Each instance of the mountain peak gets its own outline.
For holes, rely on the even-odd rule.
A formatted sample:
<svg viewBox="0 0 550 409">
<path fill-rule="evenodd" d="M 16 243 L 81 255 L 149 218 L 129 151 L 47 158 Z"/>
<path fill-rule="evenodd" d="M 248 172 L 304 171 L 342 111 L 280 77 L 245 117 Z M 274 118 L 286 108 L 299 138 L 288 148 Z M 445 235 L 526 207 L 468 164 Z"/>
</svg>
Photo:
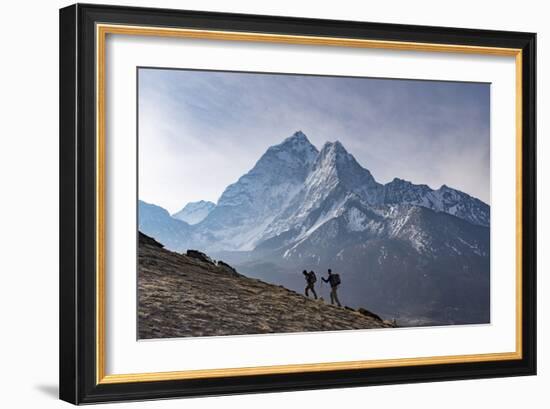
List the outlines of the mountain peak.
<svg viewBox="0 0 550 409">
<path fill-rule="evenodd" d="M 356 160 L 353 155 L 348 152 L 340 141 L 326 142 L 320 152 L 313 167 L 313 171 L 308 178 L 307 183 L 312 186 L 321 191 L 333 188 L 338 185 L 342 185 L 350 191 L 357 194 L 362 198 L 366 200 L 373 200 L 373 190 L 377 189 L 378 185 L 369 171 L 361 166 Z M 318 197 L 325 197 L 327 194 L 319 194 Z"/>
<path fill-rule="evenodd" d="M 332 152 L 348 154 L 348 152 L 340 141 L 337 140 L 333 142 L 326 142 L 321 150 L 321 152 Z"/>
<path fill-rule="evenodd" d="M 187 203 L 181 210 L 173 214 L 172 217 L 183 221 L 191 225 L 197 224 L 207 217 L 210 212 L 216 207 L 215 203 L 209 201 L 201 200 L 200 201 L 192 202 Z"/>
<path fill-rule="evenodd" d="M 267 163 L 275 163 L 279 166 L 294 168 L 300 168 L 304 166 L 308 167 L 315 159 L 319 153 L 317 149 L 309 140 L 305 134 L 301 131 L 297 131 L 292 135 L 288 137 L 278 144 L 270 147 L 267 150 L 257 163 L 255 167 L 252 171 L 257 170 L 258 166 L 262 167 Z"/>
<path fill-rule="evenodd" d="M 308 139 L 306 135 L 300 130 L 299 130 L 295 132 L 294 133 L 294 134 L 287 138 L 285 139 L 290 139 L 294 138 L 299 139 L 303 139 L 307 140 Z"/>
<path fill-rule="evenodd" d="M 277 150 L 282 149 L 289 149 L 300 152 L 307 151 L 312 151 L 316 153 L 318 152 L 314 145 L 310 142 L 306 135 L 300 130 L 298 130 L 293 134 L 283 140 L 280 144 L 273 146 L 268 149 L 273 149 Z"/>
<path fill-rule="evenodd" d="M 331 167 L 335 167 L 339 169 L 346 168 L 360 169 L 368 172 L 368 170 L 362 168 L 356 160 L 353 155 L 349 153 L 340 141 L 337 140 L 333 142 L 326 142 L 318 155 L 319 164 L 324 167 L 328 166 Z"/>
</svg>

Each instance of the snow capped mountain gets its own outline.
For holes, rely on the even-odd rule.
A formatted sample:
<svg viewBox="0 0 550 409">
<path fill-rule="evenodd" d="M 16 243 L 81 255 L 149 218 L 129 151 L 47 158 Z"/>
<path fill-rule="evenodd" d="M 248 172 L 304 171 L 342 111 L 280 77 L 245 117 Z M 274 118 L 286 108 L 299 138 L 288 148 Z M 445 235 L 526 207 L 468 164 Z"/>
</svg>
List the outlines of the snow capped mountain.
<svg viewBox="0 0 550 409">
<path fill-rule="evenodd" d="M 352 155 L 347 152 L 339 141 L 332 143 L 326 143 L 313 163 L 311 169 L 300 190 L 286 208 L 267 228 L 262 237 L 262 241 L 287 232 L 286 239 L 300 240 L 328 220 L 338 216 L 343 210 L 344 203 L 352 198 L 361 199 L 368 203 L 378 198 L 381 185 L 376 182 L 368 170 L 361 167 Z"/>
<path fill-rule="evenodd" d="M 363 168 L 339 141 L 325 144 L 312 164 L 310 172 L 300 190 L 286 208 L 266 228 L 257 243 L 262 249 L 274 249 L 287 244 L 292 244 L 286 255 L 289 256 L 298 245 L 319 228 L 325 224 L 344 215 L 349 218 L 347 226 L 349 232 L 364 230 L 362 223 L 366 223 L 371 228 L 380 228 L 380 222 L 365 215 L 374 212 L 386 212 L 384 218 L 389 217 L 391 208 L 395 210 L 396 206 L 405 204 L 418 206 L 439 212 L 446 213 L 480 226 L 489 226 L 490 209 L 488 205 L 462 192 L 443 186 L 437 190 L 433 190 L 426 185 L 417 185 L 397 178 L 385 185 L 377 183 L 369 171 Z M 423 245 L 417 241 L 417 247 Z"/>
<path fill-rule="evenodd" d="M 399 205 L 417 206 L 448 214 L 473 224 L 488 227 L 490 223 L 490 209 L 487 204 L 462 192 L 443 185 L 440 189 L 434 190 L 426 185 L 419 185 L 397 178 L 384 185 L 377 182 L 369 171 L 361 166 L 339 141 L 326 143 L 319 152 L 303 132 L 298 131 L 277 145 L 269 147 L 256 163 L 252 169 L 226 188 L 215 206 L 212 202 L 201 201 L 190 203 L 171 217 L 163 211 L 153 217 L 149 210 L 139 223 L 149 223 L 147 234 L 151 233 L 155 228 L 162 232 L 167 247 L 177 249 L 189 244 L 207 251 L 251 251 L 257 248 L 277 248 L 289 244 L 296 246 L 323 225 L 344 215 L 347 219 L 349 232 L 363 231 L 363 223 L 369 223 L 372 228 L 377 222 L 367 214 L 386 212 L 383 217 L 388 218 Z M 173 222 L 173 220 L 187 222 L 182 225 Z"/>
<path fill-rule="evenodd" d="M 318 154 L 317 150 L 302 132 L 298 131 L 278 145 L 270 147 L 262 156 L 251 170 L 234 183 L 228 186 L 221 196 L 216 207 L 212 210 L 206 219 L 197 225 L 197 232 L 205 243 L 206 247 L 210 249 L 237 250 L 252 250 L 255 246 L 264 229 L 283 211 L 302 186 Z"/>
<path fill-rule="evenodd" d="M 382 203 L 394 204 L 397 203 L 412 203 L 420 205 L 424 205 L 424 207 L 429 207 L 429 202 L 424 200 L 423 200 L 428 193 L 432 191 L 427 185 L 416 185 L 408 181 L 397 178 L 395 178 L 384 186 L 384 195 L 383 193 Z"/>
<path fill-rule="evenodd" d="M 171 216 L 175 218 L 183 221 L 191 225 L 196 224 L 205 219 L 215 206 L 216 206 L 213 202 L 201 200 L 201 201 L 187 203 L 184 208 L 177 212 Z"/>
<path fill-rule="evenodd" d="M 333 143 L 329 142 L 325 144 L 317 157 L 305 182 L 304 189 L 304 198 L 306 202 L 306 208 L 311 208 L 326 198 L 332 192 L 337 188 L 349 193 L 353 193 L 357 195 L 368 203 L 376 203 L 378 198 L 381 185 L 376 182 L 370 172 L 359 165 L 353 156 L 349 154 L 340 142 L 337 141 Z"/>
<path fill-rule="evenodd" d="M 391 183 L 384 185 L 382 203 L 391 204 L 407 203 L 429 208 L 436 211 L 450 214 L 477 225 L 486 226 L 490 226 L 490 209 L 488 205 L 478 199 L 474 198 L 463 192 L 456 190 L 444 185 L 439 190 L 432 190 L 426 185 L 415 185 L 407 181 L 396 178 Z"/>
<path fill-rule="evenodd" d="M 305 183 L 323 190 L 325 181 L 329 181 L 329 185 L 332 183 L 339 183 L 347 190 L 356 194 L 368 203 L 376 203 L 381 185 L 376 182 L 370 172 L 359 164 L 351 154 L 347 152 L 343 145 L 338 141 L 333 143 L 328 142 L 324 145 L 314 165 L 311 173 Z"/>
<path fill-rule="evenodd" d="M 291 230 L 295 235 L 290 235 L 288 230 L 262 243 L 260 248 L 280 252 L 284 258 L 298 257 L 303 260 L 310 258 L 318 262 L 324 258 L 327 263 L 338 254 L 341 259 L 343 248 L 372 240 L 398 240 L 404 242 L 419 255 L 426 255 L 431 258 L 472 253 L 481 257 L 489 257 L 488 240 L 489 230 L 443 212 L 438 212 L 422 206 L 408 204 L 390 205 L 368 205 L 358 195 L 348 194 L 337 205 L 316 213 L 319 217 L 314 220 L 310 219 L 300 225 L 298 229 Z M 471 237 L 462 235 L 461 230 L 468 230 L 471 225 L 476 234 Z M 459 230 L 450 226 L 462 226 Z"/>
</svg>

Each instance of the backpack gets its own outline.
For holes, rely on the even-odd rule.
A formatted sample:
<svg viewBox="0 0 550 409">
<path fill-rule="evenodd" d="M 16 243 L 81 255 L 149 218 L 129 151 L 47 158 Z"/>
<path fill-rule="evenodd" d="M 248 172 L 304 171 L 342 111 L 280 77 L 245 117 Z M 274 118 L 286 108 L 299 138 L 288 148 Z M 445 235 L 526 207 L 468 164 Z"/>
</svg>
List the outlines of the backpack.
<svg viewBox="0 0 550 409">
<path fill-rule="evenodd" d="M 339 274 L 332 274 L 331 284 L 334 286 L 342 284 L 341 283 L 341 282 Z"/>
<path fill-rule="evenodd" d="M 317 278 L 314 272 L 310 272 L 309 274 L 308 272 L 308 280 L 307 280 L 309 284 L 314 284 L 317 280 Z"/>
</svg>

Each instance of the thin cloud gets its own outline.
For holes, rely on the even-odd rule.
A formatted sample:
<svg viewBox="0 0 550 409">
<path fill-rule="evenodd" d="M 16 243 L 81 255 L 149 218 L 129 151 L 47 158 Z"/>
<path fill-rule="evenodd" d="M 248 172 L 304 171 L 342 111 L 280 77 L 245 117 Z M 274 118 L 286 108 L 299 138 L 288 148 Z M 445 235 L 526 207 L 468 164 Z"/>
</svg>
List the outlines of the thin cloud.
<svg viewBox="0 0 550 409">
<path fill-rule="evenodd" d="M 140 199 L 161 205 L 174 213 L 190 201 L 209 200 L 216 202 L 226 186 L 248 171 L 268 147 L 278 143 L 297 130 L 302 130 L 318 148 L 327 141 L 340 140 L 364 167 L 368 168 L 379 182 L 385 183 L 396 177 L 437 188 L 444 184 L 460 189 L 489 203 L 490 89 L 488 84 L 311 76 L 233 73 L 203 71 L 140 69 L 139 74 L 139 178 Z"/>
</svg>

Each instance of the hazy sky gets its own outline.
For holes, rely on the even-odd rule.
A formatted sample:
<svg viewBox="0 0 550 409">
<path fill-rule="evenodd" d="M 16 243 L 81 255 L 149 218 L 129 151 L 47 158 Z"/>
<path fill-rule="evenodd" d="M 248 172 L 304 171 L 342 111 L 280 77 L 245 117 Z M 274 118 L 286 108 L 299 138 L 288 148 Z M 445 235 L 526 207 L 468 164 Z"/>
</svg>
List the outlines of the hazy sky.
<svg viewBox="0 0 550 409">
<path fill-rule="evenodd" d="M 319 150 L 326 141 L 339 140 L 364 168 L 368 168 L 378 182 L 387 183 L 395 177 L 426 184 L 435 189 L 444 184 L 465 191 L 489 204 L 490 162 L 490 84 L 338 77 L 239 73 L 179 70 L 139 69 L 139 199 L 162 206 L 173 213 L 190 201 L 205 200 L 216 202 L 226 186 L 251 169 L 268 147 L 276 144 L 300 129 Z"/>
</svg>

